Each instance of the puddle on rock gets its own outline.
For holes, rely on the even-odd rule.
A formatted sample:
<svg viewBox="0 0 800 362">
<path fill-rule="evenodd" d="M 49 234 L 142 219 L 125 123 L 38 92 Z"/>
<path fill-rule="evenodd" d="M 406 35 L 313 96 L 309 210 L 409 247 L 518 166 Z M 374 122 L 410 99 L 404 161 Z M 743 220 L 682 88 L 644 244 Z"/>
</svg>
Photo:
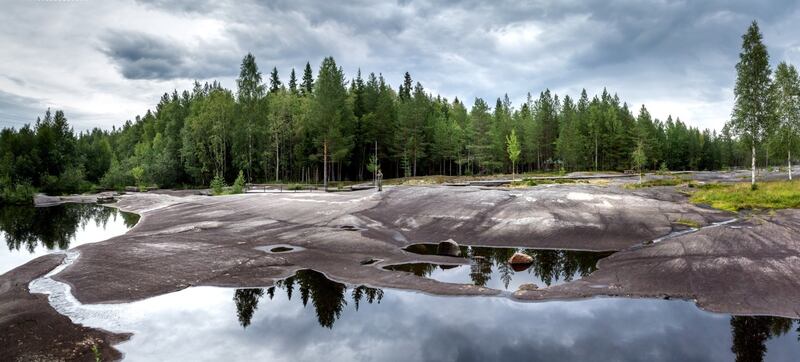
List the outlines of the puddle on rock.
<svg viewBox="0 0 800 362">
<path fill-rule="evenodd" d="M 273 287 L 238 289 L 211 287 L 194 287 L 132 303 L 83 305 L 70 296 L 68 286 L 45 277 L 32 284 L 32 290 L 49 294 L 50 301 L 59 312 L 86 326 L 118 332 L 133 332 L 132 339 L 116 346 L 128 360 L 197 360 L 344 361 L 367 360 L 383 361 L 526 360 L 536 357 L 543 360 L 596 361 L 672 360 L 677 361 L 708 361 L 755 360 L 796 361 L 800 355 L 796 320 L 773 317 L 746 317 L 704 312 L 688 301 L 609 298 L 533 303 L 523 303 L 500 297 L 446 297 L 408 291 L 347 285 L 330 280 L 318 271 L 302 270 L 292 277 L 276 282 Z"/>
<path fill-rule="evenodd" d="M 576 280 L 596 270 L 597 261 L 614 253 L 612 252 L 599 252 L 563 250 L 460 246 L 457 254 L 448 249 L 444 254 L 461 256 L 453 258 L 468 258 L 470 265 L 419 263 L 398 264 L 385 266 L 386 270 L 402 271 L 443 282 L 467 284 L 472 284 L 501 290 L 516 291 L 521 285 L 532 283 L 541 288 Z M 438 244 L 414 244 L 403 249 L 416 254 L 427 255 L 443 255 Z M 517 252 L 531 257 L 532 263 L 523 265 L 519 264 L 512 265 L 507 262 Z"/>
<path fill-rule="evenodd" d="M 286 244 L 274 244 L 276 245 L 262 246 L 256 247 L 255 249 L 269 253 L 277 254 L 282 253 L 295 252 L 305 250 L 305 248 L 297 246 Z"/>
<path fill-rule="evenodd" d="M 0 207 L 0 238 L 8 248 L 0 248 L 0 275 L 42 255 L 69 249 L 84 244 L 101 241 L 123 234 L 138 222 L 139 215 L 120 211 L 114 208 L 93 204 L 64 204 L 54 206 L 42 207 L 7 205 Z"/>
</svg>

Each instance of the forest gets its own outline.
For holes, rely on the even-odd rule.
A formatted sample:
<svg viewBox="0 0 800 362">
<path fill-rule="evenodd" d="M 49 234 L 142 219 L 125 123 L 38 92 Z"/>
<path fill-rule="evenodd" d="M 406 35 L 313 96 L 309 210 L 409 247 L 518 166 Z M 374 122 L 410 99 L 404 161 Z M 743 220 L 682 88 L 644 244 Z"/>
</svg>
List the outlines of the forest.
<svg viewBox="0 0 800 362">
<path fill-rule="evenodd" d="M 621 171 L 639 166 L 651 170 L 717 170 L 749 166 L 752 148 L 759 156 L 759 166 L 786 165 L 787 155 L 797 146 L 797 126 L 781 127 L 779 110 L 786 108 L 794 123 L 800 85 L 795 67 L 781 62 L 773 76 L 768 74 L 776 119 L 754 147 L 744 132 L 739 132 L 732 121 L 720 131 L 696 128 L 670 116 L 663 120 L 652 117 L 644 105 L 636 110 L 605 88 L 600 94 L 559 95 L 547 90 L 531 95 L 521 105 L 514 105 L 506 94 L 492 104 L 479 97 L 469 104 L 430 93 L 407 72 L 396 91 L 379 72 L 362 76 L 360 68 L 350 80 L 331 56 L 323 59 L 315 75 L 309 62 L 299 77 L 293 68 L 285 82 L 275 67 L 264 77 L 251 53 L 242 59 L 236 90 L 226 89 L 216 82 L 202 84 L 196 81 L 191 90 L 166 92 L 155 107 L 117 127 L 75 133 L 62 111 L 47 111 L 33 122 L 18 129 L 4 128 L 0 134 L 0 198 L 6 202 L 25 202 L 34 191 L 58 194 L 132 186 L 170 188 L 207 187 L 216 175 L 230 184 L 241 171 L 248 183 L 312 183 L 372 180 L 374 170 L 380 169 L 386 179 L 432 175 L 485 175 L 511 172 L 512 164 L 506 149 L 508 135 L 515 132 L 521 153 L 514 165 L 516 172 L 563 172 L 588 170 Z"/>
</svg>

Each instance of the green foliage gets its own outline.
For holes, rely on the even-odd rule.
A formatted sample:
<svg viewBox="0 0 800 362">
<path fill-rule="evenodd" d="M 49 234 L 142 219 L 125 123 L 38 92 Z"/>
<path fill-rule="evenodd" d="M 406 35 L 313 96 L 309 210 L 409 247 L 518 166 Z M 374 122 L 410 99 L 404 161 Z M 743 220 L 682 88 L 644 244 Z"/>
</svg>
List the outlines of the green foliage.
<svg viewBox="0 0 800 362">
<path fill-rule="evenodd" d="M 511 133 L 507 136 L 506 141 L 507 151 L 509 159 L 514 163 L 518 160 L 521 152 L 520 147 L 516 133 L 516 129 L 512 129 Z"/>
<path fill-rule="evenodd" d="M 144 185 L 144 175 L 145 169 L 141 166 L 137 166 L 131 169 L 131 174 L 134 179 L 136 185 L 140 187 Z"/>
<path fill-rule="evenodd" d="M 676 186 L 685 184 L 690 187 L 695 185 L 693 181 L 682 178 L 677 176 L 675 177 L 655 179 L 650 180 L 641 182 L 636 184 L 629 184 L 625 186 L 628 188 L 641 188 L 663 186 Z"/>
<path fill-rule="evenodd" d="M 752 178 L 751 183 L 755 185 L 755 170 L 756 146 L 767 137 L 773 126 L 775 107 L 770 76 L 771 72 L 767 50 L 762 41 L 762 35 L 757 24 L 754 20 L 746 33 L 742 36 L 743 42 L 739 61 L 736 66 L 737 76 L 736 84 L 734 89 L 735 101 L 732 118 L 730 123 L 734 132 L 741 136 L 743 140 L 750 145 L 752 162 Z"/>
<path fill-rule="evenodd" d="M 37 191 L 34 187 L 27 183 L 15 184 L 10 184 L 7 178 L 4 180 L 0 180 L 0 204 L 32 204 L 35 195 Z"/>
<path fill-rule="evenodd" d="M 52 193 L 79 192 L 99 183 L 103 188 L 120 189 L 129 185 L 167 187 L 208 185 L 216 175 L 231 181 L 242 171 L 246 182 L 268 182 L 274 180 L 303 183 L 322 183 L 324 174 L 332 182 L 368 180 L 378 167 L 387 179 L 399 177 L 485 175 L 502 172 L 564 174 L 569 171 L 630 169 L 632 161 L 640 169 L 712 170 L 745 166 L 753 150 L 741 124 L 753 105 L 775 104 L 782 125 L 779 132 L 760 132 L 763 139 L 754 150 L 785 165 L 800 143 L 786 121 L 794 118 L 796 73 L 790 65 L 779 65 L 770 97 L 738 99 L 734 120 L 719 132 L 693 128 L 676 118 L 654 119 L 643 105 L 635 117 L 626 103 L 604 88 L 598 95 L 589 95 L 584 89 L 576 99 L 545 90 L 515 106 L 506 94 L 490 104 L 478 97 L 472 104 L 430 93 L 406 72 L 399 90 L 389 85 L 381 74 L 370 73 L 364 78 L 359 70 L 350 80 L 331 57 L 322 60 L 315 80 L 310 62 L 303 69 L 301 79 L 291 71 L 286 89 L 275 66 L 263 79 L 252 53 L 243 57 L 234 92 L 216 82 L 195 85 L 191 90 L 164 94 L 154 108 L 110 131 L 96 129 L 75 135 L 62 111 L 47 112 L 33 124 L 0 132 L 0 179 L 8 180 L 1 186 L 8 191 L 21 184 Z M 766 53 L 757 30 L 747 34 L 742 57 L 763 65 Z M 763 66 L 757 76 L 745 75 L 740 84 L 762 84 Z M 327 144 L 327 167 L 323 168 L 323 150 Z M 511 134 L 517 138 L 511 149 Z"/>
<path fill-rule="evenodd" d="M 243 171 L 240 170 L 238 175 L 233 184 L 232 187 L 231 193 L 235 194 L 239 194 L 244 192 L 245 181 Z"/>
<path fill-rule="evenodd" d="M 676 224 L 686 226 L 692 228 L 698 228 L 701 226 L 700 225 L 697 221 L 689 219 L 684 219 L 682 218 L 677 220 L 673 223 Z"/>
<path fill-rule="evenodd" d="M 102 356 L 97 344 L 95 343 L 93 343 L 91 348 L 95 361 L 96 362 L 101 362 L 102 360 Z"/>
<path fill-rule="evenodd" d="M 642 182 L 642 177 L 643 169 L 647 162 L 647 154 L 646 156 L 644 145 L 642 141 L 637 142 L 637 148 L 633 152 L 631 156 L 634 165 L 639 174 L 639 182 Z"/>
<path fill-rule="evenodd" d="M 741 183 L 730 185 L 722 185 L 700 188 L 692 194 L 691 201 L 700 204 L 706 204 L 718 209 L 726 210 L 735 212 L 744 209 L 773 209 L 796 208 L 800 207 L 800 181 L 782 181 L 780 182 L 763 182 L 756 188 L 752 190 L 752 184 L 746 183 Z"/>
<path fill-rule="evenodd" d="M 224 194 L 224 190 L 226 186 L 225 182 L 221 175 L 217 174 L 212 180 L 210 184 L 210 187 L 213 195 L 215 195 L 215 196 Z"/>
<path fill-rule="evenodd" d="M 511 184 L 514 186 L 536 186 L 540 185 L 561 184 L 565 184 L 588 183 L 584 180 L 566 179 L 559 179 L 555 178 L 553 179 L 524 179 L 520 181 L 515 181 Z"/>
</svg>

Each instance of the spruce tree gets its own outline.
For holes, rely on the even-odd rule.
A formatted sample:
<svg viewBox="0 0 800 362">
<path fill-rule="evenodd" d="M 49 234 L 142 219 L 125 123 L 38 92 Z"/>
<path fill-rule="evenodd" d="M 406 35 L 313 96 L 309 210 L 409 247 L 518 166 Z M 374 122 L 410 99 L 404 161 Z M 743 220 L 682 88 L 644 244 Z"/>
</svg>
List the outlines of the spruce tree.
<svg viewBox="0 0 800 362">
<path fill-rule="evenodd" d="M 234 141 L 234 147 L 237 151 L 235 157 L 239 159 L 239 163 L 242 168 L 246 168 L 248 181 L 252 180 L 253 159 L 258 155 L 255 145 L 255 134 L 258 127 L 258 106 L 264 96 L 264 87 L 261 74 L 258 69 L 255 58 L 252 54 L 248 53 L 243 59 L 240 68 L 240 73 L 237 83 L 238 90 L 237 97 L 239 108 L 239 116 L 240 124 L 236 131 L 243 133 L 242 137 L 238 137 Z"/>
<path fill-rule="evenodd" d="M 304 71 L 302 83 L 300 91 L 303 96 L 310 96 L 313 92 L 314 85 L 313 72 L 309 62 L 307 62 Z"/>
<path fill-rule="evenodd" d="M 295 96 L 298 92 L 297 86 L 297 82 L 295 70 L 293 67 L 290 74 L 290 79 L 288 84 L 290 92 Z"/>
<path fill-rule="evenodd" d="M 751 185 L 755 189 L 756 148 L 757 144 L 764 139 L 770 128 L 770 124 L 772 120 L 771 110 L 770 78 L 771 72 L 767 50 L 762 41 L 762 37 L 757 22 L 754 20 L 743 37 L 742 50 L 739 61 L 736 66 L 737 78 L 734 90 L 735 102 L 731 122 L 734 131 L 751 147 Z"/>
<path fill-rule="evenodd" d="M 404 80 L 402 85 L 400 86 L 398 94 L 401 101 L 408 101 L 411 97 L 412 83 L 412 79 L 408 71 L 404 75 Z"/>
<path fill-rule="evenodd" d="M 270 87 L 269 91 L 270 93 L 274 93 L 278 91 L 282 86 L 282 84 L 279 78 L 279 74 L 276 67 L 274 67 L 270 75 Z"/>
</svg>

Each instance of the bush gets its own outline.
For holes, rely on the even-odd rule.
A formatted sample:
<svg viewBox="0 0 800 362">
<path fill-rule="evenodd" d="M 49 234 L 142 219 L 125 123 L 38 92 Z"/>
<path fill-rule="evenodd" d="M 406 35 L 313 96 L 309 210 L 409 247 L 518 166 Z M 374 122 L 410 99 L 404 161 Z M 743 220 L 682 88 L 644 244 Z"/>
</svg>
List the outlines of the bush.
<svg viewBox="0 0 800 362">
<path fill-rule="evenodd" d="M 661 175 L 665 175 L 669 173 L 669 170 L 665 162 L 662 162 L 659 169 L 656 173 L 656 174 Z"/>
<path fill-rule="evenodd" d="M 0 191 L 0 204 L 32 204 L 35 195 L 37 191 L 33 186 L 25 182 L 14 184 L 15 185 L 5 184 Z"/>
<path fill-rule="evenodd" d="M 243 173 L 240 169 L 240 171 L 232 187 L 232 193 L 234 194 L 238 194 L 243 193 L 245 182 L 243 174 Z"/>
<path fill-rule="evenodd" d="M 210 186 L 213 195 L 221 195 L 224 193 L 224 189 L 226 185 L 223 178 L 222 179 L 221 175 L 217 174 L 211 182 Z"/>
<path fill-rule="evenodd" d="M 124 190 L 125 186 L 131 185 L 135 183 L 135 181 L 131 174 L 126 170 L 117 162 L 113 162 L 111 167 L 101 179 L 100 181 L 100 185 L 107 189 Z"/>
<path fill-rule="evenodd" d="M 91 189 L 91 184 L 86 181 L 82 167 L 69 167 L 58 176 L 49 175 L 45 175 L 42 180 L 43 191 L 50 194 L 78 193 L 87 191 Z"/>
</svg>

